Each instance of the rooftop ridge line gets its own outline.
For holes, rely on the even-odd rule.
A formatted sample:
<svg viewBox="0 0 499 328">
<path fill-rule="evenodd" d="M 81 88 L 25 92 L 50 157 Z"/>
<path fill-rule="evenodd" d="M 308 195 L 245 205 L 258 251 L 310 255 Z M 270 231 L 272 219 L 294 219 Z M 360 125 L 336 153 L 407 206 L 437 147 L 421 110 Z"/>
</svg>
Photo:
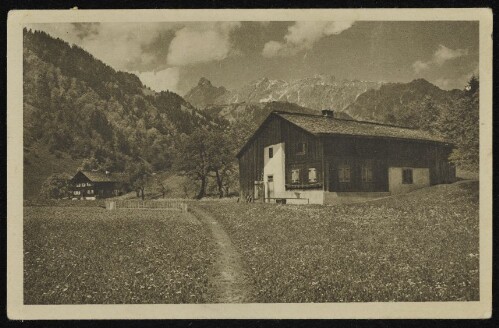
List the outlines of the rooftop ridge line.
<svg viewBox="0 0 499 328">
<path fill-rule="evenodd" d="M 384 126 L 400 128 L 412 130 L 421 130 L 416 128 L 398 125 L 393 124 L 379 123 L 381 122 L 366 121 L 353 119 L 337 118 L 328 116 L 324 116 L 320 114 L 297 113 L 294 112 L 278 111 L 273 111 L 271 112 L 279 115 L 283 114 L 305 116 L 320 118 L 330 119 L 344 121 L 362 123 Z"/>
</svg>

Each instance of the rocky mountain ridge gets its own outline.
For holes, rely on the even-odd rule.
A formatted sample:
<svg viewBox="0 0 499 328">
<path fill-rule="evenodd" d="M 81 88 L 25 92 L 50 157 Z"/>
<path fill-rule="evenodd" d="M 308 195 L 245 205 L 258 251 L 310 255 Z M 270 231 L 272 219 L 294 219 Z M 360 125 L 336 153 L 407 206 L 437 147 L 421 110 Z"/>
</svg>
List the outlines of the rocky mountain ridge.
<svg viewBox="0 0 499 328">
<path fill-rule="evenodd" d="M 342 111 L 353 102 L 354 102 L 359 95 L 371 89 L 379 89 L 383 83 L 379 82 L 352 80 L 340 80 L 330 75 L 314 75 L 316 76 L 291 81 L 277 80 L 272 80 L 265 77 L 251 82 L 235 90 L 228 90 L 223 87 L 214 87 L 209 83 L 199 84 L 192 89 L 185 95 L 185 99 L 192 103 L 196 103 L 199 108 L 216 105 L 226 105 L 240 103 L 263 103 L 275 101 L 294 103 L 300 106 L 313 109 L 317 111 L 328 108 L 338 111 Z M 206 81 L 203 77 L 201 80 Z"/>
</svg>

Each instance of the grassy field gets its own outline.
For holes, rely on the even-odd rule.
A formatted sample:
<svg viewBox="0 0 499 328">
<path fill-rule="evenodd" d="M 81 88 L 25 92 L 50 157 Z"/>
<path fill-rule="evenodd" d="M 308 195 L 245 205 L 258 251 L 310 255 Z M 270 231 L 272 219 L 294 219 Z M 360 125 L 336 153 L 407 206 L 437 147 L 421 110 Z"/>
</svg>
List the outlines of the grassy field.
<svg viewBox="0 0 499 328">
<path fill-rule="evenodd" d="M 364 302 L 387 301 L 466 301 L 479 300 L 479 249 L 478 182 L 465 182 L 451 185 L 440 185 L 403 195 L 365 203 L 337 206 L 303 206 L 260 204 L 203 204 L 202 206 L 218 218 L 240 252 L 253 287 L 253 297 L 256 302 Z"/>
<path fill-rule="evenodd" d="M 25 207 L 24 230 L 24 298 L 26 304 L 133 303 L 199 303 L 210 302 L 208 277 L 214 256 L 214 247 L 209 235 L 198 221 L 190 215 L 172 211 L 144 210 L 124 210 L 106 211 L 102 207 Z"/>
<path fill-rule="evenodd" d="M 191 203 L 212 213 L 229 236 L 236 251 L 240 254 L 243 270 L 248 282 L 248 295 L 252 302 L 355 302 L 386 301 L 461 301 L 479 300 L 478 249 L 478 182 L 461 182 L 450 185 L 441 185 L 398 196 L 362 203 L 338 206 L 254 204 L 238 203 L 234 201 L 207 201 Z M 210 303 L 218 290 L 211 277 L 223 268 L 214 269 L 220 254 L 209 228 L 190 214 L 165 210 L 125 210 L 105 211 L 103 201 L 58 201 L 43 203 L 25 202 L 24 233 L 24 296 L 26 304 L 179 303 Z"/>
</svg>

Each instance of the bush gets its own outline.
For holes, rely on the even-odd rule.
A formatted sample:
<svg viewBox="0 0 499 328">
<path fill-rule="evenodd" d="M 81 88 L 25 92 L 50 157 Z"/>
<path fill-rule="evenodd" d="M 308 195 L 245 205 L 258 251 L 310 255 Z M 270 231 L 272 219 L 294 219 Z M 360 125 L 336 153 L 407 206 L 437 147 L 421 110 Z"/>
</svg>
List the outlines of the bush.
<svg viewBox="0 0 499 328">
<path fill-rule="evenodd" d="M 71 175 L 64 173 L 56 173 L 48 177 L 44 182 L 41 189 L 40 194 L 42 198 L 51 199 L 61 199 L 69 196 L 70 188 L 70 183 Z"/>
</svg>

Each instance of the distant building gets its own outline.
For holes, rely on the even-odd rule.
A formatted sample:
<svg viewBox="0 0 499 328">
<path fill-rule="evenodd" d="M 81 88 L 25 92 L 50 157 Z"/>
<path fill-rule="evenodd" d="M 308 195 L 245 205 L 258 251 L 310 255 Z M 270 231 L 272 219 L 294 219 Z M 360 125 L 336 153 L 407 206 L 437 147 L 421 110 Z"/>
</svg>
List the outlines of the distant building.
<svg viewBox="0 0 499 328">
<path fill-rule="evenodd" d="M 427 186 L 455 181 L 455 169 L 450 163 L 448 158 L 453 146 L 443 138 L 424 131 L 390 125 L 336 118 L 333 111 L 324 110 L 322 115 L 316 115 L 280 112 L 272 112 L 260 126 L 238 153 L 240 180 L 240 192 L 243 199 L 273 202 L 331 204 L 349 202 L 369 197 L 374 198 L 409 191 Z"/>
<path fill-rule="evenodd" d="M 126 181 L 126 177 L 120 173 L 114 173 L 95 171 L 78 171 L 71 180 L 71 193 L 73 199 L 89 200 L 113 197 L 121 195 L 127 191 L 128 185 Z"/>
</svg>

